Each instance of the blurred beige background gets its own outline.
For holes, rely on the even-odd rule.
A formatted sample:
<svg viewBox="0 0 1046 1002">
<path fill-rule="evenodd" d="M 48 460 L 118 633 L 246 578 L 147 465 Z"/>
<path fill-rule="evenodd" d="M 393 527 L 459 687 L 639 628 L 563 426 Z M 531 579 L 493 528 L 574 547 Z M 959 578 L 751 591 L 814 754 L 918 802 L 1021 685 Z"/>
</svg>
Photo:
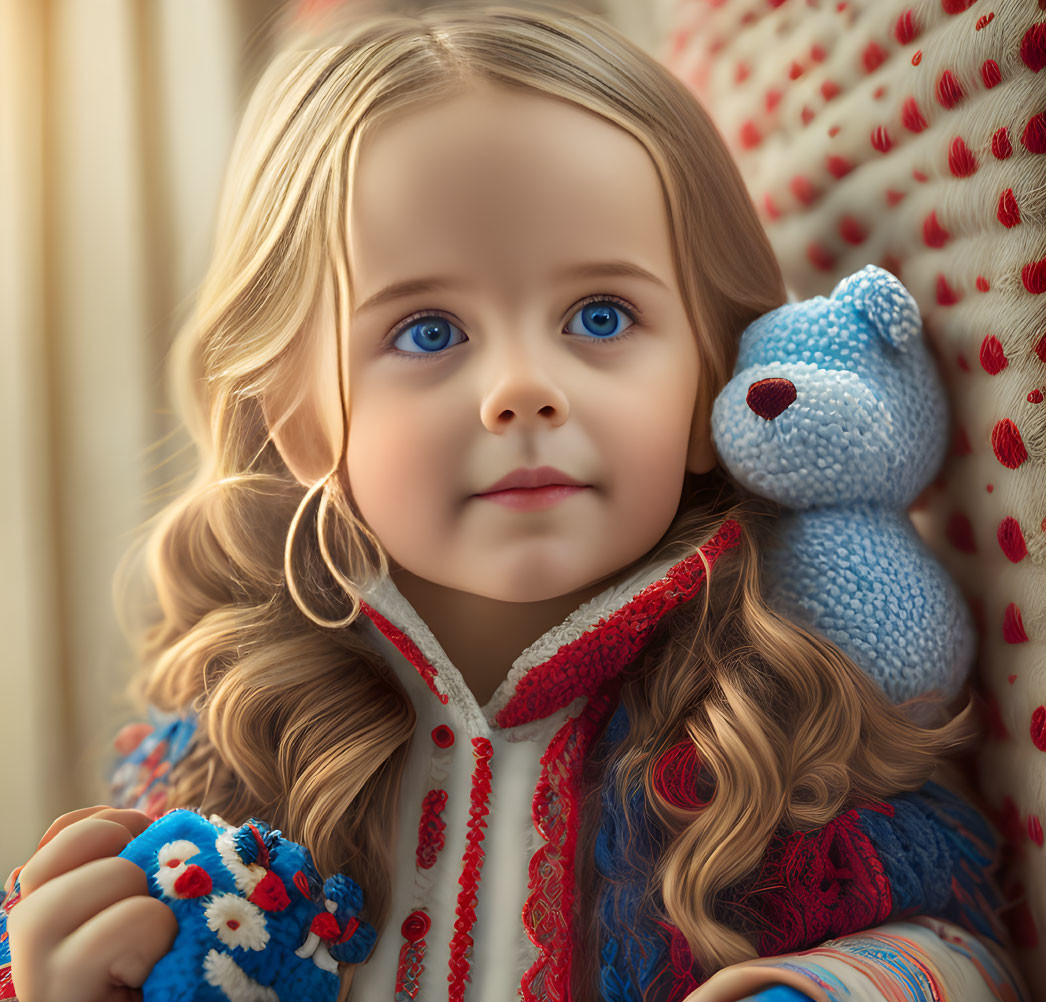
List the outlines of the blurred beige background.
<svg viewBox="0 0 1046 1002">
<path fill-rule="evenodd" d="M 119 697 L 133 664 L 113 611 L 112 576 L 137 527 L 179 488 L 193 457 L 170 415 L 164 392 L 163 362 L 174 331 L 186 316 L 209 255 L 218 188 L 240 111 L 278 36 L 286 5 L 280 0 L 0 0 L 0 424 L 0 465 L 4 479 L 0 499 L 0 707 L 3 713 L 4 766 L 0 770 L 0 880 L 29 857 L 51 821 L 66 811 L 107 802 L 104 768 L 112 736 L 127 714 Z M 655 52 L 663 37 L 669 2 L 616 0 L 601 9 L 636 41 Z"/>
</svg>

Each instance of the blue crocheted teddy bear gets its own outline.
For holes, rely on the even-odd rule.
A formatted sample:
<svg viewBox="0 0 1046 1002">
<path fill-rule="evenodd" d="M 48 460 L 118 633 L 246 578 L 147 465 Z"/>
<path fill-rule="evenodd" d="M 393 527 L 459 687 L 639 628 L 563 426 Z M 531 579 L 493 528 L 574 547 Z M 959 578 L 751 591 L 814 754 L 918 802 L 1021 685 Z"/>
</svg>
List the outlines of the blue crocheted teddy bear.
<svg viewBox="0 0 1046 1002">
<path fill-rule="evenodd" d="M 214 814 L 208 820 L 194 810 L 174 809 L 155 821 L 119 853 L 139 865 L 148 875 L 151 894 L 173 909 L 180 928 L 171 950 L 158 961 L 143 986 L 143 1002 L 302 1002 L 334 1002 L 339 992 L 338 962 L 359 963 L 367 958 L 377 938 L 373 926 L 358 919 L 363 893 L 356 883 L 339 872 L 321 883 L 308 849 L 253 819 L 236 829 Z"/>
<path fill-rule="evenodd" d="M 941 465 L 947 445 L 948 413 L 945 390 L 923 340 L 920 315 L 913 297 L 892 274 L 872 265 L 840 281 L 830 295 L 785 305 L 755 320 L 743 333 L 733 377 L 713 404 L 712 432 L 719 459 L 739 484 L 782 505 L 775 544 L 763 556 L 771 607 L 831 639 L 876 681 L 895 703 L 936 689 L 949 699 L 959 691 L 974 656 L 974 634 L 969 610 L 952 579 L 918 536 L 906 510 Z"/>
</svg>

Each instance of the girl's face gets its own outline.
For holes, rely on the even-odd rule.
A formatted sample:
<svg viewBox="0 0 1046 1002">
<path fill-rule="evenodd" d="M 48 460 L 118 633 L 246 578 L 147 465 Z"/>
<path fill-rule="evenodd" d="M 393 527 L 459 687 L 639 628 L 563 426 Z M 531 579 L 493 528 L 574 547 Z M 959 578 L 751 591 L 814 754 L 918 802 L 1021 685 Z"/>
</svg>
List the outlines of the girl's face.
<svg viewBox="0 0 1046 1002">
<path fill-rule="evenodd" d="M 644 556 L 659 541 L 678 510 L 701 372 L 696 345 L 675 279 L 667 215 L 658 174 L 641 144 L 622 129 L 566 101 L 508 87 L 478 86 L 445 101 L 400 113 L 372 129 L 362 143 L 350 211 L 349 264 L 355 290 L 349 350 L 350 423 L 347 468 L 353 500 L 391 558 L 394 571 L 434 585 L 509 602 L 536 602 L 573 593 L 609 578 Z M 520 510 L 477 496 L 514 469 L 552 466 L 588 486 L 540 510 Z M 702 473 L 715 463 L 706 422 L 691 447 L 691 468 Z"/>
</svg>

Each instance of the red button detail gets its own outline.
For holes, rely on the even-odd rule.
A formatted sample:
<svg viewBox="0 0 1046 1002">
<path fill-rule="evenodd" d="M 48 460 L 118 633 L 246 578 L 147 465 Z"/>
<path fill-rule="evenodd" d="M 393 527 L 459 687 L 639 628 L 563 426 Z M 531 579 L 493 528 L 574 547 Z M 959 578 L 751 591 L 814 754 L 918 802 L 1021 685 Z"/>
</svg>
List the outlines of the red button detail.
<svg viewBox="0 0 1046 1002">
<path fill-rule="evenodd" d="M 447 725 L 438 725 L 432 732 L 432 738 L 435 744 L 442 748 L 450 747 L 455 742 L 455 737 L 451 728 Z"/>
<path fill-rule="evenodd" d="M 401 933 L 408 942 L 414 942 L 419 940 L 426 934 L 430 927 L 431 921 L 427 913 L 420 909 L 411 913 L 404 921 L 401 927 Z"/>
</svg>

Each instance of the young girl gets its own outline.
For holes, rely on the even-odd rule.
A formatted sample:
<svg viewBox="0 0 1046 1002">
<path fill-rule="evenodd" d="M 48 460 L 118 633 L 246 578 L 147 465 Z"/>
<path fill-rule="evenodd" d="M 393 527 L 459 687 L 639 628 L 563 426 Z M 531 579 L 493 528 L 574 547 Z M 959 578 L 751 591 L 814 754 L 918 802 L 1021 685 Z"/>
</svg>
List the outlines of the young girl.
<svg viewBox="0 0 1046 1002">
<path fill-rule="evenodd" d="M 830 643 L 773 614 L 762 600 L 758 553 L 773 523 L 773 507 L 745 494 L 719 468 L 708 428 L 712 402 L 729 377 L 743 327 L 786 299 L 777 263 L 724 144 L 684 84 L 596 18 L 563 10 L 460 7 L 413 16 L 366 16 L 279 56 L 257 86 L 231 159 L 212 265 L 172 357 L 174 398 L 201 451 L 197 480 L 156 520 L 145 551 L 151 591 L 138 634 L 143 669 L 133 692 L 157 725 L 123 732 L 115 801 L 153 816 L 187 805 L 237 824 L 255 815 L 309 847 L 321 873 L 343 871 L 359 882 L 378 941 L 367 963 L 343 970 L 343 1000 L 735 1000 L 774 980 L 816 996 L 1000 999 L 1016 991 L 995 954 L 990 832 L 972 807 L 929 780 L 941 757 L 970 736 L 969 711 L 935 731 L 914 726 Z M 10 912 L 13 979 L 25 1002 L 71 997 L 55 986 L 103 984 L 91 998 L 117 998 L 112 985 L 139 985 L 174 936 L 167 915 L 109 911 L 108 933 L 137 946 L 137 966 L 89 950 L 108 906 L 145 890 L 114 855 L 146 819 L 130 811 L 67 814 L 21 874 L 21 900 Z M 730 967 L 925 912 L 932 916 L 772 966 Z M 55 932 L 58 896 L 85 904 Z M 124 881 L 101 902 L 104 878 Z"/>
</svg>

